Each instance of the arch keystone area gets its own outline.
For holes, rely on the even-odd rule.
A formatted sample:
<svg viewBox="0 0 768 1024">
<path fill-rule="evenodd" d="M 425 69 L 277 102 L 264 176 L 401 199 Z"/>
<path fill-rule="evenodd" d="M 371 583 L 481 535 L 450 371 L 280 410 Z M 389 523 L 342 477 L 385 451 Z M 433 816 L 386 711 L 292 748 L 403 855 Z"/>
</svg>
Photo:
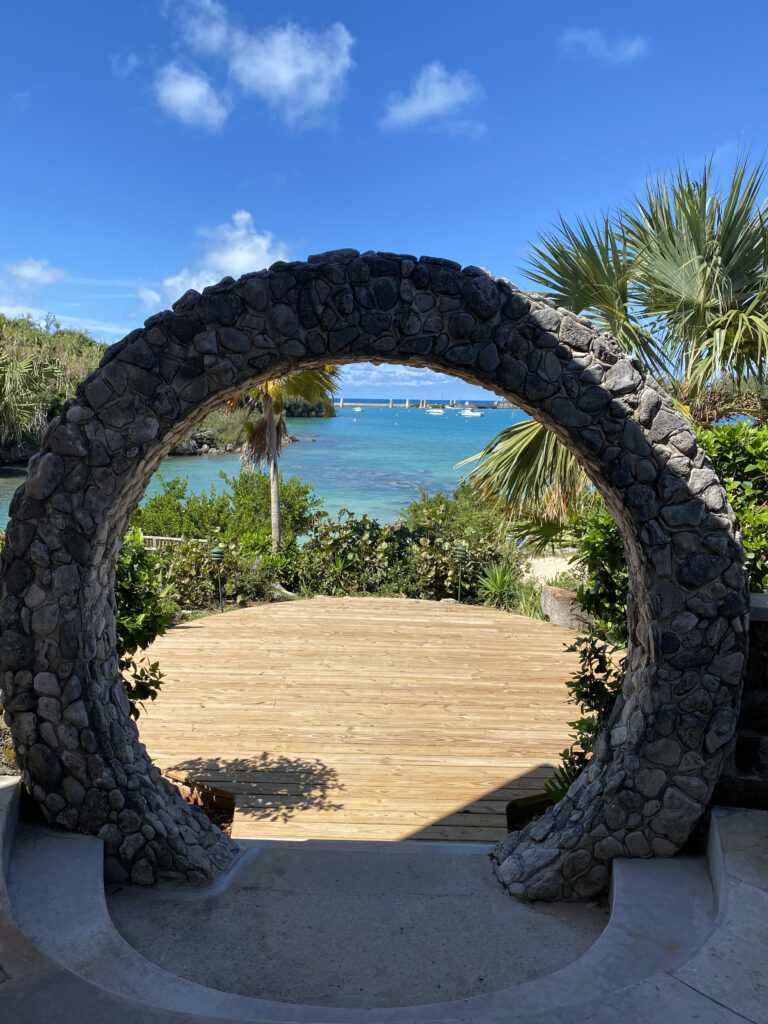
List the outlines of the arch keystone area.
<svg viewBox="0 0 768 1024">
<path fill-rule="evenodd" d="M 147 884 L 160 877 L 201 884 L 231 863 L 238 847 L 190 806 L 152 764 L 131 718 L 117 663 L 114 600 L 115 562 L 130 515 L 164 456 L 206 413 L 240 389 L 278 374 L 328 363 L 389 362 L 428 367 L 492 389 L 542 422 L 575 454 L 605 499 L 623 535 L 630 572 L 629 648 L 623 693 L 590 763 L 562 801 L 523 831 L 509 835 L 493 851 L 498 877 L 514 894 L 531 899 L 575 899 L 593 896 L 606 886 L 613 857 L 670 856 L 683 844 L 706 806 L 735 730 L 747 636 L 748 596 L 739 534 L 724 492 L 688 424 L 654 381 L 588 322 L 481 270 L 440 259 L 340 250 L 223 281 L 199 294 L 193 291 L 111 347 L 50 427 L 15 497 L 2 553 L 0 602 L 2 698 L 25 783 L 51 824 L 101 837 L 105 844 L 109 877 Z"/>
</svg>

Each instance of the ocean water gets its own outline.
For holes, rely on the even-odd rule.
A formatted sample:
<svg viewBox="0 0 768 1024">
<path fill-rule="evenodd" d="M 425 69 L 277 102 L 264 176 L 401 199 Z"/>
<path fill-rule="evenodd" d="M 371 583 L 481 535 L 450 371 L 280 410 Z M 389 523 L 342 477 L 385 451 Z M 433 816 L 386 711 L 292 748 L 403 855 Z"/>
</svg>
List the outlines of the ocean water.
<svg viewBox="0 0 768 1024">
<path fill-rule="evenodd" d="M 354 412 L 354 400 L 345 400 L 345 405 L 333 419 L 289 419 L 289 431 L 300 440 L 284 449 L 279 463 L 284 476 L 298 475 L 311 484 L 332 516 L 344 507 L 358 515 L 365 513 L 383 522 L 395 520 L 403 507 L 418 496 L 420 486 L 429 494 L 453 491 L 469 467 L 455 468 L 458 462 L 480 451 L 500 430 L 526 417 L 520 410 L 490 409 L 481 418 L 461 418 L 457 411 L 446 410 L 443 416 L 432 416 L 419 409 L 363 408 L 361 412 Z M 148 485 L 147 494 L 157 493 L 161 485 L 158 478 L 189 477 L 188 494 L 226 486 L 219 475 L 222 470 L 231 476 L 239 471 L 240 461 L 237 455 L 167 458 Z M 0 530 L 6 526 L 9 500 L 25 474 L 20 467 L 0 467 Z"/>
</svg>

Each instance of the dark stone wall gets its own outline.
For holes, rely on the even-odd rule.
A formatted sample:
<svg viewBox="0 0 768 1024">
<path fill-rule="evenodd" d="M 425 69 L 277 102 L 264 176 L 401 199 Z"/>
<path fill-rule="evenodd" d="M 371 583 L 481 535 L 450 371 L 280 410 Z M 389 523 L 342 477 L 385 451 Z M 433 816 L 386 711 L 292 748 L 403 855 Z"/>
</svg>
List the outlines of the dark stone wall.
<svg viewBox="0 0 768 1024">
<path fill-rule="evenodd" d="M 749 631 L 749 650 L 735 745 L 713 794 L 712 803 L 716 805 L 758 808 L 768 810 L 768 595 L 752 595 L 752 615 Z"/>
</svg>

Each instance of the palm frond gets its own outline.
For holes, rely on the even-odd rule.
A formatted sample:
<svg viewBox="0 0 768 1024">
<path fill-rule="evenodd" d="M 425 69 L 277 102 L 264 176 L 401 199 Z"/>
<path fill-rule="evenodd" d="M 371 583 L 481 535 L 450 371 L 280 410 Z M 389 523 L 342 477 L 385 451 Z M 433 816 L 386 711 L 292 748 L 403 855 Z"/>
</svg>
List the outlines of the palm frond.
<svg viewBox="0 0 768 1024">
<path fill-rule="evenodd" d="M 555 231 L 540 236 L 525 271 L 557 304 L 592 317 L 599 330 L 610 332 L 624 350 L 638 355 L 653 373 L 659 374 L 668 371 L 668 360 L 658 342 L 637 315 L 634 293 L 635 253 L 619 219 L 605 214 L 602 220 L 593 222 L 578 220 L 574 228 L 561 219 Z"/>
<path fill-rule="evenodd" d="M 548 429 L 535 420 L 525 420 L 501 431 L 482 452 L 458 464 L 478 463 L 468 476 L 483 497 L 499 497 L 511 518 L 550 519 L 567 524 L 569 509 L 575 507 L 589 487 L 587 479 L 575 458 Z"/>
<path fill-rule="evenodd" d="M 537 556 L 556 549 L 575 545 L 576 539 L 572 524 L 549 518 L 516 520 L 510 529 L 511 534 L 517 539 L 524 541 L 526 553 L 533 556 Z"/>
<path fill-rule="evenodd" d="M 245 467 L 249 469 L 257 468 L 267 461 L 270 450 L 269 436 L 270 432 L 268 417 L 263 415 L 254 420 L 245 420 L 243 424 L 244 440 L 242 451 L 242 461 Z"/>
<path fill-rule="evenodd" d="M 636 199 L 636 211 L 622 214 L 623 228 L 637 254 L 638 297 L 652 330 L 661 336 L 670 356 L 674 376 L 690 377 L 695 388 L 703 389 L 708 382 L 738 362 L 739 352 L 746 356 L 740 367 L 749 374 L 757 372 L 766 355 L 761 331 L 757 329 L 751 314 L 765 315 L 768 311 L 766 274 L 768 246 L 765 207 L 757 204 L 766 169 L 761 163 L 749 174 L 746 156 L 739 161 L 725 191 L 714 182 L 711 160 L 706 163 L 695 181 L 685 167 L 649 183 L 644 199 Z M 750 345 L 756 351 L 757 361 L 749 354 Z"/>
<path fill-rule="evenodd" d="M 340 367 L 333 365 L 328 365 L 318 368 L 291 372 L 284 380 L 284 390 L 287 397 L 302 398 L 310 404 L 314 404 L 322 400 L 328 395 L 336 394 L 339 389 L 338 379 L 340 375 Z"/>
</svg>

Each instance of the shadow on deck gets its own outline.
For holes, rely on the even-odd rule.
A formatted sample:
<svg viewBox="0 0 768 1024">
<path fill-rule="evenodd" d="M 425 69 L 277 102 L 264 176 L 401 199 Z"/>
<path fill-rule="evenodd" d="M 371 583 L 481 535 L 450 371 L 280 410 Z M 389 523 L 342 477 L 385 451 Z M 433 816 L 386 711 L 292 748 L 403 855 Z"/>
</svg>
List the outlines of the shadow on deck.
<svg viewBox="0 0 768 1024">
<path fill-rule="evenodd" d="M 355 796 L 345 802 L 345 788 L 336 770 L 319 759 L 295 758 L 263 752 L 257 756 L 226 761 L 222 759 L 192 759 L 174 764 L 165 772 L 190 797 L 208 810 L 237 818 L 240 826 L 247 824 L 247 838 L 297 838 L 296 828 L 281 829 L 284 825 L 300 823 L 300 838 L 363 838 L 370 818 L 371 803 Z M 418 815 L 424 823 L 413 831 L 408 829 L 408 806 L 401 811 L 402 822 L 393 821 L 388 838 L 401 841 L 430 841 L 492 842 L 506 835 L 511 824 L 519 828 L 531 816 L 539 812 L 544 798 L 543 784 L 552 774 L 552 765 L 542 764 L 443 813 L 431 818 L 418 789 L 413 791 L 413 799 L 419 801 Z M 398 800 L 383 795 L 395 808 Z M 237 837 L 241 831 L 236 825 L 232 832 Z"/>
</svg>

